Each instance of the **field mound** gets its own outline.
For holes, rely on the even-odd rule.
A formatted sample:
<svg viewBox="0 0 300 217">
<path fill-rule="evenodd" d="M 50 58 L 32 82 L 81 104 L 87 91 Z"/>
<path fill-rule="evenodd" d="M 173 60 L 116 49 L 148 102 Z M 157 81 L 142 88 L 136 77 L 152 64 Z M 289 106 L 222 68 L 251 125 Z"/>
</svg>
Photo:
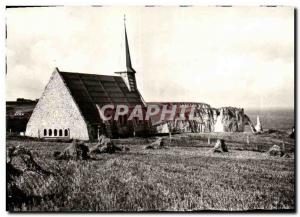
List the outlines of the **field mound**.
<svg viewBox="0 0 300 217">
<path fill-rule="evenodd" d="M 7 157 L 7 162 L 6 164 L 8 172 L 7 173 L 7 203 L 10 206 L 15 206 L 17 207 L 24 203 L 31 204 L 35 202 L 41 201 L 45 198 L 52 197 L 57 194 L 63 189 L 58 186 L 63 182 L 63 178 L 59 175 L 60 169 L 58 164 L 54 165 L 47 164 L 45 161 L 36 156 L 28 149 L 22 146 L 8 148 Z"/>
</svg>

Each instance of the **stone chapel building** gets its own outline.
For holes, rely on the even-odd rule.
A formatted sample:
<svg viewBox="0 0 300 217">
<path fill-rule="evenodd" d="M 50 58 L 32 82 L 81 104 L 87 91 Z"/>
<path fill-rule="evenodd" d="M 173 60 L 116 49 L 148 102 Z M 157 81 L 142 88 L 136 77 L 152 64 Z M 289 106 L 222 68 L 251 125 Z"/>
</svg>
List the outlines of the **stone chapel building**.
<svg viewBox="0 0 300 217">
<path fill-rule="evenodd" d="M 64 72 L 56 68 L 53 73 L 40 98 L 33 112 L 27 125 L 25 135 L 30 137 L 47 138 L 75 139 L 86 140 L 95 139 L 101 134 L 106 134 L 107 136 L 114 137 L 135 135 L 139 133 L 144 133 L 147 129 L 147 123 L 136 121 L 127 122 L 126 116 L 117 121 L 107 122 L 102 121 L 98 112 L 97 105 L 101 107 L 106 104 L 119 105 L 117 104 L 127 105 L 131 107 L 138 105 L 145 107 L 145 103 L 137 87 L 135 75 L 136 71 L 132 68 L 128 41 L 125 22 L 124 21 L 125 39 L 125 47 L 126 71 L 116 72 L 117 76 L 112 76 L 91 74 Z"/>
</svg>

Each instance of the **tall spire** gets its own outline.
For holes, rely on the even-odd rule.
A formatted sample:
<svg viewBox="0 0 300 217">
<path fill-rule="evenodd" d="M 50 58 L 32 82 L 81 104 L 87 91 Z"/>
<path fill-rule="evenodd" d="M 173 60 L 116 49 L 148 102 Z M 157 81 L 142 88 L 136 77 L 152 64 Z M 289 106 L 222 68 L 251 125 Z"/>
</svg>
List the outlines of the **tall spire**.
<svg viewBox="0 0 300 217">
<path fill-rule="evenodd" d="M 128 72 L 135 73 L 135 71 L 132 67 L 130 53 L 128 41 L 126 27 L 126 17 L 124 13 L 124 23 L 125 39 L 125 47 L 126 63 L 126 67 Z"/>
<path fill-rule="evenodd" d="M 125 71 L 115 72 L 116 74 L 120 74 L 123 79 L 129 90 L 130 91 L 137 91 L 137 87 L 135 75 L 136 72 L 135 71 L 132 67 L 130 55 L 128 40 L 127 36 L 126 25 L 126 18 L 124 14 L 124 23 L 125 41 L 125 51 L 126 63 L 126 67 Z"/>
</svg>

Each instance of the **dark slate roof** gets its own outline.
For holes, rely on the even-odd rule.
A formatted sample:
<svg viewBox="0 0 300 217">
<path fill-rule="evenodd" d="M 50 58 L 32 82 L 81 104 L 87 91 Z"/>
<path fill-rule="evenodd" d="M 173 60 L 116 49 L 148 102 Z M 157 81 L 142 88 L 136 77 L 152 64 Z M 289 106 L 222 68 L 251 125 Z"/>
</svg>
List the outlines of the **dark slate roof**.
<svg viewBox="0 0 300 217">
<path fill-rule="evenodd" d="M 65 72 L 59 71 L 59 72 L 63 79 L 70 92 L 80 109 L 86 121 L 92 124 L 100 123 L 101 122 L 99 114 L 96 105 L 97 103 L 100 107 L 106 104 L 110 104 L 117 105 L 119 104 L 131 106 L 140 105 L 144 105 L 140 95 L 138 92 L 130 92 L 128 88 L 122 78 L 118 76 L 113 76 L 90 74 L 75 73 Z"/>
</svg>

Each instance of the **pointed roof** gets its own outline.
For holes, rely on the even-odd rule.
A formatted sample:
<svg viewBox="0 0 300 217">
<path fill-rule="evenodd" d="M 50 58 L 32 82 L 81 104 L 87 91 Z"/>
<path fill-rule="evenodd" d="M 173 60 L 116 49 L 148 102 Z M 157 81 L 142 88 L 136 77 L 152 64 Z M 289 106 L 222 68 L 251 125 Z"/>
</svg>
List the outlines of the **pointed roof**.
<svg viewBox="0 0 300 217">
<path fill-rule="evenodd" d="M 132 67 L 130 53 L 128 41 L 126 28 L 126 24 L 124 22 L 125 34 L 125 39 L 126 55 L 126 67 L 128 71 L 128 72 L 132 72 L 135 73 L 135 71 Z"/>
<path fill-rule="evenodd" d="M 129 46 L 127 34 L 126 25 L 126 18 L 124 14 L 124 25 L 125 41 L 125 49 L 126 65 L 126 71 L 119 72 L 115 72 L 119 74 L 122 73 L 135 73 L 137 72 L 133 69 L 131 61 Z"/>
</svg>

